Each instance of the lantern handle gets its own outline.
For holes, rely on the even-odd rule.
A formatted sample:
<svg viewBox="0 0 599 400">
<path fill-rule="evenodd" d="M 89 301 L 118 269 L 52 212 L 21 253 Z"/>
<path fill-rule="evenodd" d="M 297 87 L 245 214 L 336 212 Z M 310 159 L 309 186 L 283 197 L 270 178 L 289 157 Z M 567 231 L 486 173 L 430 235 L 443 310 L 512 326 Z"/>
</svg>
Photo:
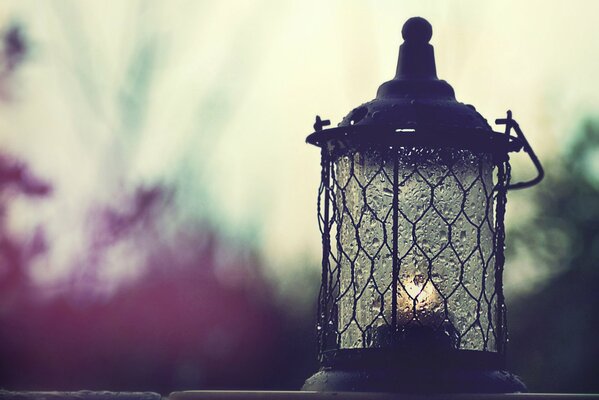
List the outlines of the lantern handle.
<svg viewBox="0 0 599 400">
<path fill-rule="evenodd" d="M 538 158 L 524 135 L 517 122 L 513 119 L 511 110 L 507 110 L 507 118 L 501 119 L 496 119 L 495 123 L 499 125 L 506 125 L 505 134 L 509 136 L 510 130 L 514 129 L 519 139 L 522 141 L 523 149 L 529 156 L 537 171 L 537 176 L 530 180 L 507 185 L 507 190 L 512 190 L 528 188 L 538 184 L 544 177 L 544 170 L 539 159 Z"/>
</svg>

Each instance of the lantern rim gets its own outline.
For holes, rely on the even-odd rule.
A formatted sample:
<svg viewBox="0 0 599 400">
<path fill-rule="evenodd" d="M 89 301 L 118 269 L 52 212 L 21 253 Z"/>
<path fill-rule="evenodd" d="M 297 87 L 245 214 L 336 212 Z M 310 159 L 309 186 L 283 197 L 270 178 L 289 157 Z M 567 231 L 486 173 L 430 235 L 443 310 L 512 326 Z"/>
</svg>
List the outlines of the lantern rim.
<svg viewBox="0 0 599 400">
<path fill-rule="evenodd" d="M 509 152 L 516 152 L 521 150 L 524 144 L 520 138 L 488 129 L 457 126 L 431 127 L 421 127 L 410 125 L 399 127 L 395 125 L 378 125 L 371 124 L 367 125 L 340 126 L 333 128 L 315 131 L 306 138 L 306 142 L 333 152 L 346 149 L 356 149 L 375 146 L 429 148 L 437 149 L 446 148 L 469 150 L 505 157 Z"/>
</svg>

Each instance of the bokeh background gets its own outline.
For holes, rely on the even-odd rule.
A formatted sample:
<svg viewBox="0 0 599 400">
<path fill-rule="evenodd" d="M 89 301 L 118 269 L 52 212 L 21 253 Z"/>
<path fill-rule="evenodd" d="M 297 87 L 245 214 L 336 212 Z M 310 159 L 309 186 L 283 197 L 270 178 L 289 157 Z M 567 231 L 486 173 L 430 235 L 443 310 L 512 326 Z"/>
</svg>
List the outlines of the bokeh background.
<svg viewBox="0 0 599 400">
<path fill-rule="evenodd" d="M 548 178 L 535 189 L 511 193 L 508 206 L 508 248 L 505 283 L 510 331 L 509 362 L 534 391 L 599 391 L 599 135 L 599 36 L 596 31 L 599 2 L 590 0 L 550 1 L 433 1 L 361 0 L 149 1 L 2 0 L 0 10 L 0 387 L 10 389 L 93 389 L 170 391 L 208 388 L 297 389 L 316 368 L 314 329 L 315 300 L 319 283 L 320 240 L 316 220 L 316 193 L 319 176 L 319 151 L 303 143 L 317 113 L 337 123 L 352 108 L 374 97 L 378 85 L 393 76 L 403 21 L 417 14 L 433 24 L 438 74 L 454 86 L 459 100 L 474 104 L 491 122 L 511 109 L 546 167 Z M 524 156 L 515 156 L 514 179 L 525 179 L 534 172 Z"/>
</svg>

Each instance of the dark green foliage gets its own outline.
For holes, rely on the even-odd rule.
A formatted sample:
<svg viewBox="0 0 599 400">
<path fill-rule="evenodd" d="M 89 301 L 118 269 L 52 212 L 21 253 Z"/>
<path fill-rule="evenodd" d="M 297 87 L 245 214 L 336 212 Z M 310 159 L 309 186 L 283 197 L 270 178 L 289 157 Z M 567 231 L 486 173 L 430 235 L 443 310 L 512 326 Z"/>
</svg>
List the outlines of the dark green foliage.
<svg viewBox="0 0 599 400">
<path fill-rule="evenodd" d="M 511 337 L 511 342 L 508 348 L 511 367 L 526 381 L 531 391 L 558 392 L 599 392 L 599 343 L 598 338 L 599 316 L 599 218 L 599 171 L 592 165 L 599 154 L 599 123 L 587 122 L 577 134 L 560 161 L 547 164 L 548 176 L 535 192 L 532 200 L 537 207 L 535 216 L 523 226 L 507 234 L 514 248 L 525 248 L 539 263 L 539 268 L 548 268 L 551 278 L 536 290 L 518 299 L 508 306 Z"/>
</svg>

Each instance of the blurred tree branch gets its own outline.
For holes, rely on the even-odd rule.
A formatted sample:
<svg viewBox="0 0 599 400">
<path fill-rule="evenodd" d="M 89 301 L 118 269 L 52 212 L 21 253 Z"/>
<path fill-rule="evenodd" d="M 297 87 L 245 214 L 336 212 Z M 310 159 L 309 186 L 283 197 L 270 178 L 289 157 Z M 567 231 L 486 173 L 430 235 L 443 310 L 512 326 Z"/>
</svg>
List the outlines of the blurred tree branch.
<svg viewBox="0 0 599 400">
<path fill-rule="evenodd" d="M 520 298 L 511 305 L 509 317 L 512 341 L 509 354 L 517 371 L 521 373 L 532 391 L 581 392 L 599 392 L 599 382 L 596 378 L 599 368 L 599 343 L 596 339 L 596 330 L 599 326 L 599 315 L 596 311 L 599 301 L 599 186 L 597 166 L 597 158 L 599 154 L 599 125 L 597 121 L 587 120 L 558 160 L 548 165 L 549 173 L 545 182 L 537 188 L 531 200 L 536 206 L 536 211 L 531 219 L 508 234 L 510 246 L 529 252 L 539 268 L 550 268 L 548 280 L 527 295 Z"/>
</svg>

